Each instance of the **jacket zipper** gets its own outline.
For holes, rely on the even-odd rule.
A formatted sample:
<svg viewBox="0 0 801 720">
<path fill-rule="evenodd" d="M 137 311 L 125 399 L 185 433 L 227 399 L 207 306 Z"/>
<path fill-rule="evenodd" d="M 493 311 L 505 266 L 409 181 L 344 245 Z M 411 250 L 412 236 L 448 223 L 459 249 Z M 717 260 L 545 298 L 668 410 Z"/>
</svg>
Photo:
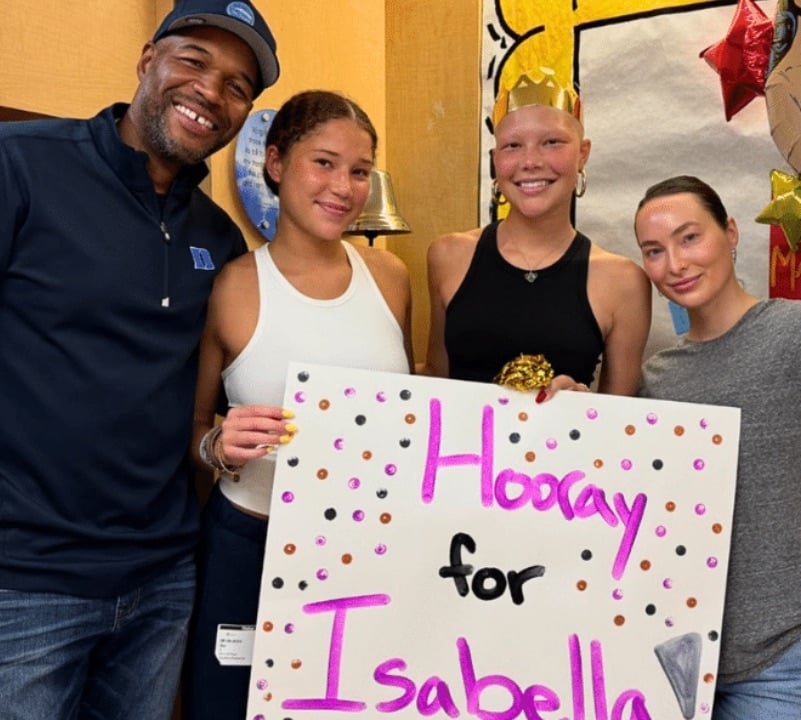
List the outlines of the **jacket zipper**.
<svg viewBox="0 0 801 720">
<path fill-rule="evenodd" d="M 171 242 L 171 238 L 164 221 L 160 221 L 160 227 L 163 237 L 164 256 L 163 271 L 162 293 L 161 306 L 167 308 L 170 306 L 169 288 L 169 247 Z"/>
</svg>

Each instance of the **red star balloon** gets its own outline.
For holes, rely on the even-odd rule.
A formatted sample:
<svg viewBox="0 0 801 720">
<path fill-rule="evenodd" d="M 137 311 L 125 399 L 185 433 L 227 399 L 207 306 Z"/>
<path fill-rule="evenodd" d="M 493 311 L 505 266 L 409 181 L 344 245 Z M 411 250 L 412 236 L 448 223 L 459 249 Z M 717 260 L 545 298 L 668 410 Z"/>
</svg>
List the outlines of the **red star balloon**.
<svg viewBox="0 0 801 720">
<path fill-rule="evenodd" d="M 773 23 L 752 0 L 739 0 L 735 15 L 724 39 L 702 51 L 700 55 L 720 76 L 726 120 L 728 121 L 758 95 L 763 95 L 773 33 Z"/>
</svg>

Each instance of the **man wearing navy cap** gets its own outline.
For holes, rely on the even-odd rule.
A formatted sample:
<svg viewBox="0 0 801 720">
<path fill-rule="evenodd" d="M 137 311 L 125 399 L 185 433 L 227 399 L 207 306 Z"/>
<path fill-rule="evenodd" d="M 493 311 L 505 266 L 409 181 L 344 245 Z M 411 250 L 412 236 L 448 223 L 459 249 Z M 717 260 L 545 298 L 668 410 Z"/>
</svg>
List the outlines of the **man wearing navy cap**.
<svg viewBox="0 0 801 720">
<path fill-rule="evenodd" d="M 244 239 L 230 218 L 197 187 L 207 172 L 203 160 L 235 138 L 259 93 L 278 79 L 277 45 L 264 19 L 248 1 L 179 0 L 143 51 L 137 66 L 139 85 L 130 105 L 115 104 L 90 119 L 0 123 L 0 404 L 3 410 L 0 432 L 0 685 L 4 720 L 127 718 L 165 720 L 171 715 L 194 593 L 195 573 L 192 555 L 198 530 L 198 513 L 188 465 L 198 344 L 212 281 L 225 262 L 246 250 Z"/>
</svg>

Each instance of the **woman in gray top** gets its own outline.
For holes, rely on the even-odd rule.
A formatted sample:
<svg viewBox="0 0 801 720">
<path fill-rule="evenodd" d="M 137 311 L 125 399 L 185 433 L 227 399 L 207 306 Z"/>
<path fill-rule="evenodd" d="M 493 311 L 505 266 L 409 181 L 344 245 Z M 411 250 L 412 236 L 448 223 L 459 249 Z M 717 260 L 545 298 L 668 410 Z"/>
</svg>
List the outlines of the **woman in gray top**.
<svg viewBox="0 0 801 720">
<path fill-rule="evenodd" d="M 801 302 L 779 299 L 761 301 L 743 290 L 734 273 L 739 230 L 713 189 L 695 177 L 679 176 L 649 187 L 635 214 L 635 230 L 646 273 L 662 295 L 687 309 L 690 322 L 688 334 L 674 347 L 654 355 L 645 363 L 641 396 L 741 407 L 741 436 L 730 561 L 713 720 L 798 720 L 801 716 L 801 469 L 797 460 L 801 426 L 801 370 Z"/>
</svg>

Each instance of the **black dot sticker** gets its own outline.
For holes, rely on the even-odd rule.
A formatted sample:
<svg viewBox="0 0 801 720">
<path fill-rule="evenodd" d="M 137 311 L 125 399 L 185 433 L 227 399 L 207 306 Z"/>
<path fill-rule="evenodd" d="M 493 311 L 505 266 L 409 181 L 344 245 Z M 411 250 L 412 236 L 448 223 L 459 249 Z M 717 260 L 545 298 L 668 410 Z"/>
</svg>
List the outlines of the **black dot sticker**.
<svg viewBox="0 0 801 720">
<path fill-rule="evenodd" d="M 686 555 L 687 551 L 686 547 L 682 545 L 678 545 L 675 550 L 675 551 L 678 556 L 682 556 Z"/>
<path fill-rule="evenodd" d="M 290 457 L 287 461 L 287 463 L 290 467 L 294 467 L 298 466 L 300 460 L 296 457 Z"/>
<path fill-rule="evenodd" d="M 713 630 L 708 633 L 708 636 L 709 640 L 714 642 L 718 640 L 719 639 L 719 635 L 717 631 Z"/>
<path fill-rule="evenodd" d="M 298 583 L 298 588 L 302 591 L 307 589 L 308 585 L 308 581 L 302 580 Z"/>
<path fill-rule="evenodd" d="M 411 444 L 411 440 L 408 438 L 402 438 L 399 442 L 400 447 L 404 448 L 408 448 Z"/>
<path fill-rule="evenodd" d="M 269 658 L 265 660 L 265 664 L 266 666 L 271 668 L 274 666 L 274 662 L 273 659 Z"/>
<path fill-rule="evenodd" d="M 412 395 L 411 391 L 407 389 L 403 389 L 399 394 L 400 398 L 403 400 L 407 400 L 411 399 Z"/>
<path fill-rule="evenodd" d="M 336 518 L 337 514 L 336 510 L 333 508 L 327 508 L 324 513 L 324 515 L 325 519 L 329 520 L 333 520 Z"/>
<path fill-rule="evenodd" d="M 279 577 L 275 577 L 272 582 L 272 586 L 277 589 L 281 589 L 284 585 L 284 580 Z"/>
<path fill-rule="evenodd" d="M 581 435 L 580 431 L 576 429 L 572 429 L 569 433 L 569 435 L 570 439 L 575 440 L 573 441 L 580 439 Z"/>
<path fill-rule="evenodd" d="M 384 499 L 388 496 L 388 492 L 387 489 L 381 488 L 376 491 L 376 494 L 379 499 Z"/>
<path fill-rule="evenodd" d="M 509 436 L 509 441 L 514 444 L 519 443 L 521 438 L 520 434 L 515 432 L 516 433 L 511 433 Z"/>
<path fill-rule="evenodd" d="M 297 377 L 300 382 L 307 382 L 309 378 L 309 374 L 307 371 L 303 371 L 299 373 Z"/>
<path fill-rule="evenodd" d="M 363 415 L 357 415 L 355 418 L 355 423 L 360 426 L 364 425 L 366 422 L 366 417 Z"/>
<path fill-rule="evenodd" d="M 645 611 L 647 615 L 652 616 L 656 613 L 656 609 L 655 605 L 651 604 L 649 604 L 645 607 Z"/>
<path fill-rule="evenodd" d="M 593 556 L 591 551 L 588 549 L 586 549 L 581 552 L 581 558 L 586 561 L 590 560 Z"/>
<path fill-rule="evenodd" d="M 660 459 L 654 459 L 652 463 L 652 467 L 656 470 L 660 470 L 663 468 L 664 464 L 662 460 Z"/>
</svg>

